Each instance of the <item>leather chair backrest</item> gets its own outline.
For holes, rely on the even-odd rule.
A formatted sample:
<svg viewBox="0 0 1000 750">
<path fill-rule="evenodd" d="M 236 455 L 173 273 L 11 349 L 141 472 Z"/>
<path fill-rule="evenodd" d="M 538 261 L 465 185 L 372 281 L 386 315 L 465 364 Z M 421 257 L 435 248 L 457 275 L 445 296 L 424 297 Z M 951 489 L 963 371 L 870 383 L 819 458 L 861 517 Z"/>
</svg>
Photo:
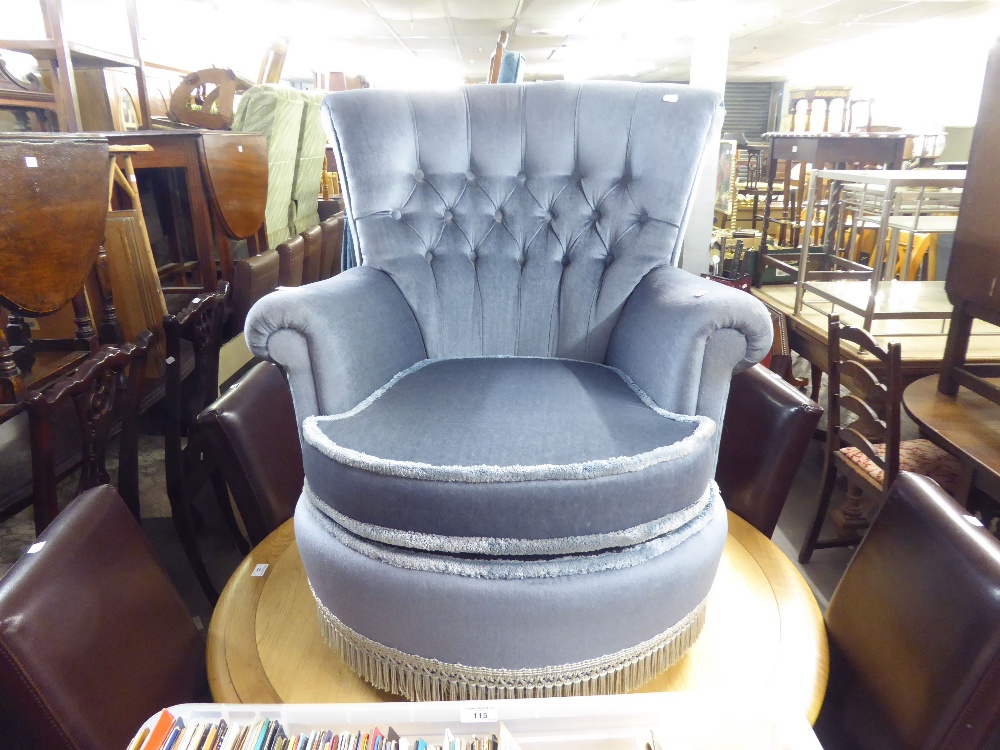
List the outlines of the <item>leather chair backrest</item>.
<svg viewBox="0 0 1000 750">
<path fill-rule="evenodd" d="M 347 208 L 348 223 L 363 263 L 390 275 L 414 312 L 429 358 L 490 355 L 555 356 L 603 362 L 610 337 L 627 297 L 652 268 L 677 263 L 695 179 L 708 143 L 721 128 L 723 110 L 718 94 L 680 85 L 624 82 L 540 83 L 465 87 L 448 91 L 355 90 L 330 94 L 322 105 L 331 130 Z"/>
<path fill-rule="evenodd" d="M 303 284 L 305 256 L 305 242 L 300 234 L 276 246 L 276 250 L 279 256 L 279 282 L 281 286 L 299 286 Z"/>
<path fill-rule="evenodd" d="M 1000 722 L 1000 543 L 930 479 L 913 473 L 900 473 L 885 504 L 858 549 L 831 600 L 826 619 L 832 653 L 830 688 L 816 729 L 826 748 L 834 745 L 824 740 L 825 735 L 847 735 L 852 747 L 903 748 L 907 750 L 976 750 L 996 747 Z"/>
<path fill-rule="evenodd" d="M 18 560 L 0 582 L 0 689 L 7 718 L 37 747 L 96 750 L 124 748 L 142 723 L 161 708 L 202 698 L 205 693 L 204 646 L 186 608 L 129 510 L 111 487 L 105 485 L 85 492 L 69 504 L 38 539 L 43 548 Z"/>
<path fill-rule="evenodd" d="M 256 301 L 277 288 L 279 284 L 279 274 L 280 260 L 277 250 L 267 250 L 260 254 L 236 261 L 234 265 L 233 304 L 233 316 L 232 329 L 242 331 L 248 311 Z"/>
<path fill-rule="evenodd" d="M 251 542 L 256 545 L 269 533 L 291 517 L 305 480 L 297 426 L 290 390 L 280 368 L 269 362 L 261 362 L 253 367 L 244 377 L 199 416 L 198 421 L 223 472 Z"/>
<path fill-rule="evenodd" d="M 321 223 L 322 233 L 322 249 L 320 278 L 323 279 L 331 277 L 339 273 L 341 269 L 341 251 L 343 243 L 343 232 L 344 228 L 343 212 L 325 220 Z"/>
<path fill-rule="evenodd" d="M 824 409 L 760 364 L 733 376 L 723 423 L 716 477 L 727 508 L 746 520 L 768 537 L 772 535 L 786 500 L 791 484 Z"/>
<path fill-rule="evenodd" d="M 303 277 L 302 281 L 303 285 L 321 280 L 322 247 L 322 229 L 318 224 L 300 233 L 304 243 Z"/>
</svg>

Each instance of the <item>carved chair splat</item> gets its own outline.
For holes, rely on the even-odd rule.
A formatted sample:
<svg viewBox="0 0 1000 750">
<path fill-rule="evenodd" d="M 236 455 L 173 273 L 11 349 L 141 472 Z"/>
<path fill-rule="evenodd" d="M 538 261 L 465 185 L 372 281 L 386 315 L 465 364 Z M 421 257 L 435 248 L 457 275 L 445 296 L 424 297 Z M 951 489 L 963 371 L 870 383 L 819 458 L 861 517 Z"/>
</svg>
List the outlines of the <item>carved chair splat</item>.
<svg viewBox="0 0 1000 750">
<path fill-rule="evenodd" d="M 62 406 L 71 399 L 79 422 L 81 469 L 77 493 L 111 481 L 106 465 L 106 448 L 114 427 L 121 424 L 118 476 L 119 491 L 137 520 L 140 516 L 138 482 L 138 417 L 145 361 L 153 336 L 147 331 L 139 335 L 137 343 L 104 348 L 90 357 L 74 371 L 41 390 L 33 391 L 27 399 L 32 457 L 33 497 L 36 533 L 40 533 L 58 514 L 57 491 L 58 476 L 55 459 L 56 419 L 65 416 Z"/>
</svg>

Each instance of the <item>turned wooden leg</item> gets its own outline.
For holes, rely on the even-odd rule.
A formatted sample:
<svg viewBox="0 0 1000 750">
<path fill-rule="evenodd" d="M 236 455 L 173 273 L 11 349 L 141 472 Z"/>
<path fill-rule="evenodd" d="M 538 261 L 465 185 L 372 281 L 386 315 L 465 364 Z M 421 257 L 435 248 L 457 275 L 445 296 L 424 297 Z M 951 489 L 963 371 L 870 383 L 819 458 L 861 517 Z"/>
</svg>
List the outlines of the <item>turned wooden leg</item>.
<svg viewBox="0 0 1000 750">
<path fill-rule="evenodd" d="M 13 403 L 20 400 L 24 393 L 24 384 L 20 370 L 14 359 L 14 355 L 10 348 L 6 332 L 7 312 L 4 308 L 0 308 L 0 403 Z"/>
<path fill-rule="evenodd" d="M 80 349 L 85 350 L 96 351 L 99 345 L 98 338 L 93 326 L 93 322 L 90 314 L 85 291 L 82 289 L 71 299 L 74 313 L 74 321 L 76 325 L 76 339 Z"/>
<path fill-rule="evenodd" d="M 831 517 L 836 527 L 838 536 L 847 539 L 858 537 L 869 525 L 868 517 L 870 509 L 865 502 L 863 494 L 859 486 L 849 480 L 848 483 L 845 502 L 831 513 Z"/>
</svg>

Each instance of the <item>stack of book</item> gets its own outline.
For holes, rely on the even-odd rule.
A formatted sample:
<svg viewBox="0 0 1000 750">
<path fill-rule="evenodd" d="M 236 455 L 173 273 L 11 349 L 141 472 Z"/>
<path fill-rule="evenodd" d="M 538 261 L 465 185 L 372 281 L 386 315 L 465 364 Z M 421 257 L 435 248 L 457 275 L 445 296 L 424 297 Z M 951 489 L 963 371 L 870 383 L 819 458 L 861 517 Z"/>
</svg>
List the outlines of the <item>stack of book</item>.
<svg viewBox="0 0 1000 750">
<path fill-rule="evenodd" d="M 263 718 L 244 725 L 226 723 L 225 718 L 217 721 L 188 722 L 166 710 L 162 710 L 151 727 L 143 727 L 130 744 L 128 750 L 520 750 L 502 723 L 497 733 L 483 736 L 455 736 L 449 729 L 445 729 L 443 741 L 429 742 L 422 738 L 401 737 L 390 726 L 384 734 L 378 727 L 366 731 L 337 731 L 333 729 L 315 729 L 307 733 L 288 732 L 278 719 Z"/>
</svg>

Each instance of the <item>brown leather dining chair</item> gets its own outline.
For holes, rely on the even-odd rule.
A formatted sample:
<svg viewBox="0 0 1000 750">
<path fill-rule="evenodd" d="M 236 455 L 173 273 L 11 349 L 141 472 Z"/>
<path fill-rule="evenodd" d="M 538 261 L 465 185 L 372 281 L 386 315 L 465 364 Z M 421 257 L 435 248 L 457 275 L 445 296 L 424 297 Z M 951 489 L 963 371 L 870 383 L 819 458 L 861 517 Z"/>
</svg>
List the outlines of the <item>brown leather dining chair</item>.
<svg viewBox="0 0 1000 750">
<path fill-rule="evenodd" d="M 302 457 L 290 389 L 281 370 L 271 362 L 262 362 L 255 365 L 242 379 L 198 416 L 198 424 L 216 463 L 220 466 L 251 543 L 256 546 L 272 531 L 292 516 L 304 479 Z"/>
<path fill-rule="evenodd" d="M 279 244 L 276 248 L 279 258 L 279 282 L 281 286 L 300 286 L 304 283 L 305 265 L 305 255 L 306 247 L 304 237 L 297 235 Z"/>
<path fill-rule="evenodd" d="M 759 364 L 733 376 L 723 424 L 718 464 L 715 477 L 728 509 L 747 521 L 768 537 L 772 535 L 788 495 L 791 485 L 813 433 L 823 412 L 822 408 L 774 373 Z"/>
<path fill-rule="evenodd" d="M 826 750 L 983 750 L 1000 747 L 1000 543 L 932 480 L 920 475 L 902 472 L 892 486 L 889 496 L 854 556 L 832 598 L 825 617 L 831 652 L 829 687 L 815 728 Z"/>
<path fill-rule="evenodd" d="M 44 546 L 18 560 L 0 582 L 0 701 L 5 727 L 0 743 L 4 747 L 29 747 L 50 750 L 92 750 L 123 749 L 144 721 L 163 707 L 207 698 L 204 662 L 204 644 L 184 604 L 127 507 L 112 488 L 104 484 L 75 498 L 36 541 Z"/>
</svg>

